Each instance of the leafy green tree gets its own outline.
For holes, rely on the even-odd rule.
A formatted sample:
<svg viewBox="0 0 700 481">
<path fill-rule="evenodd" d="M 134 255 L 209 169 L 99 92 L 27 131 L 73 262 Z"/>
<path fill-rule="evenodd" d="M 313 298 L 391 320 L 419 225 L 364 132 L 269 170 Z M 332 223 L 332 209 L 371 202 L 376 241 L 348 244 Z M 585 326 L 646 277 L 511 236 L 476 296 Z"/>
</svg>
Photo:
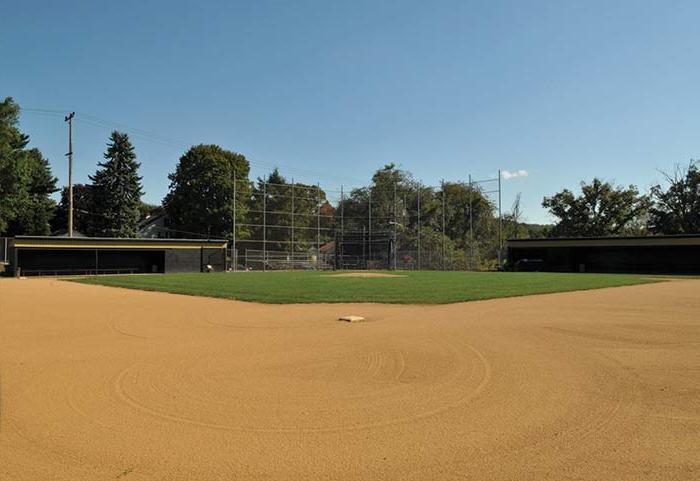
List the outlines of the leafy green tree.
<svg viewBox="0 0 700 481">
<path fill-rule="evenodd" d="M 348 193 L 336 209 L 336 216 L 344 215 L 344 227 L 348 230 L 372 229 L 374 232 L 392 230 L 394 221 L 402 230 L 407 230 L 415 219 L 410 217 L 411 209 L 415 209 L 418 193 L 418 188 L 422 190 L 423 200 L 422 211 L 430 211 L 432 193 L 430 188 L 420 186 L 418 182 L 414 180 L 409 172 L 397 168 L 395 164 L 391 163 L 376 171 L 369 186 L 355 189 Z M 371 227 L 370 222 L 370 201 L 371 203 Z M 336 224 L 340 224 L 340 219 L 336 218 Z M 431 216 L 426 216 L 426 221 Z"/>
<path fill-rule="evenodd" d="M 12 236 L 17 235 L 43 235 L 49 233 L 49 222 L 53 214 L 54 203 L 49 196 L 56 191 L 56 180 L 52 175 L 48 162 L 37 149 L 25 149 L 30 139 L 17 128 L 20 110 L 18 104 L 9 97 L 0 103 L 0 234 Z"/>
<path fill-rule="evenodd" d="M 648 196 L 640 195 L 638 189 L 632 185 L 626 188 L 619 186 L 594 178 L 590 184 L 581 182 L 581 195 L 577 196 L 567 188 L 551 197 L 545 197 L 542 204 L 558 221 L 551 231 L 550 236 L 555 237 L 612 236 L 638 233 L 651 203 Z"/>
<path fill-rule="evenodd" d="M 371 197 L 372 216 L 371 225 L 373 232 L 388 231 L 396 233 L 399 256 L 409 256 L 413 260 L 397 259 L 403 266 L 417 260 L 417 252 L 409 253 L 418 249 L 420 228 L 421 265 L 427 268 L 441 268 L 443 261 L 446 268 L 455 268 L 467 258 L 467 253 L 474 256 L 473 267 L 479 267 L 488 259 L 497 255 L 497 220 L 494 216 L 494 204 L 478 186 L 462 182 L 445 182 L 438 188 L 425 186 L 416 181 L 409 172 L 399 169 L 393 164 L 388 164 L 374 174 L 370 186 L 353 190 L 345 197 L 336 210 L 336 226 L 340 224 L 339 217 L 342 211 L 345 229 L 359 231 L 365 228 L 369 229 L 369 209 Z M 473 242 L 471 242 L 469 221 L 470 207 L 472 215 Z M 443 209 L 444 213 L 445 237 L 443 241 Z M 446 259 L 441 258 L 444 246 Z"/>
<path fill-rule="evenodd" d="M 653 186 L 651 190 L 654 203 L 650 211 L 648 226 L 653 233 L 666 234 L 700 233 L 700 170 L 696 161 L 691 160 L 686 171 L 682 171 L 677 167 L 674 175 L 664 174 L 669 185 L 665 191 L 660 185 Z"/>
<path fill-rule="evenodd" d="M 249 171 L 249 163 L 242 154 L 225 150 L 218 146 L 201 144 L 191 148 L 180 158 L 175 171 L 169 175 L 170 189 L 163 202 L 164 207 L 171 222 L 171 227 L 181 237 L 215 237 L 232 238 L 234 175 L 236 180 L 236 219 L 239 224 L 245 223 L 250 187 L 248 179 Z M 249 234 L 247 227 L 239 226 L 236 233 L 236 238 L 246 238 Z"/>
<path fill-rule="evenodd" d="M 89 177 L 93 184 L 96 215 L 97 232 L 102 235 L 112 237 L 136 237 L 140 218 L 140 211 L 142 191 L 141 178 L 138 174 L 139 164 L 136 160 L 136 154 L 127 134 L 113 131 L 104 156 L 105 162 L 98 163 L 98 169 L 94 175 Z"/>
<path fill-rule="evenodd" d="M 494 208 L 493 202 L 483 193 L 480 187 L 463 182 L 446 182 L 442 185 L 445 192 L 445 223 L 447 236 L 454 240 L 461 247 L 466 247 L 470 240 L 470 207 L 471 209 L 471 229 L 476 240 L 492 235 L 495 227 Z M 442 191 L 436 192 L 438 202 L 442 202 Z"/>
<path fill-rule="evenodd" d="M 330 232 L 327 223 L 329 213 L 324 214 L 323 207 L 326 202 L 326 193 L 318 187 L 301 183 L 291 183 L 275 169 L 266 177 L 258 178 L 252 190 L 252 199 L 249 218 L 254 225 L 251 229 L 251 242 L 247 243 L 247 247 L 262 249 L 262 240 L 267 239 L 267 251 L 291 251 L 292 211 L 294 226 L 294 251 L 301 251 L 315 245 L 318 239 L 318 212 L 321 207 L 321 241 L 324 242 L 330 238 Z M 268 226 L 263 237 L 263 223 Z"/>
</svg>

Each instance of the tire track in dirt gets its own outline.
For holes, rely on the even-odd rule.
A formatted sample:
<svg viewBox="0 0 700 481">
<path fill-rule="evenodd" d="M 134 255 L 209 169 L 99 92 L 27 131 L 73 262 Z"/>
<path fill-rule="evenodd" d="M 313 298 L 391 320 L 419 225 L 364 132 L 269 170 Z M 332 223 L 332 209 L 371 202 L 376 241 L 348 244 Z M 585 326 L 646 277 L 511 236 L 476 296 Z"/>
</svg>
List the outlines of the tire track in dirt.
<svg viewBox="0 0 700 481">
<path fill-rule="evenodd" d="M 236 423 L 212 422 L 197 419 L 196 413 L 220 413 L 224 419 L 230 413 L 220 408 L 227 408 L 240 402 L 250 402 L 250 387 L 227 392 L 237 394 L 240 398 L 228 397 L 224 400 L 216 398 L 210 389 L 204 389 L 192 381 L 192 376 L 179 376 L 164 384 L 161 370 L 156 366 L 152 373 L 144 364 L 133 364 L 119 373 L 113 382 L 113 394 L 122 402 L 140 412 L 178 424 L 189 424 L 200 427 L 241 432 L 278 433 L 292 434 L 337 432 L 369 429 L 410 423 L 428 418 L 463 405 L 485 389 L 490 379 L 490 363 L 474 346 L 462 345 L 472 356 L 468 357 L 448 343 L 432 340 L 433 344 L 449 352 L 457 360 L 456 365 L 449 373 L 443 373 L 442 386 L 456 384 L 460 381 L 470 381 L 453 401 L 447 402 L 440 398 L 436 399 L 428 393 L 405 388 L 412 385 L 400 380 L 406 369 L 405 355 L 398 351 L 388 351 L 374 352 L 353 364 L 353 370 L 368 374 L 368 378 L 380 379 L 381 387 L 374 385 L 372 390 L 349 393 L 343 393 L 342 399 L 362 402 L 362 410 L 369 410 L 373 407 L 392 407 L 407 396 L 423 399 L 425 405 L 408 416 L 403 416 L 398 412 L 386 420 L 386 408 L 378 421 L 341 425 L 290 427 L 261 427 L 257 424 L 264 424 L 264 412 L 256 415 L 246 412 L 246 418 L 254 417 L 254 423 L 249 419 L 238 419 Z M 301 408 L 319 395 L 310 391 L 295 391 L 293 387 L 288 386 L 292 392 L 284 393 L 283 401 L 294 406 L 284 409 L 291 412 Z M 180 409 L 185 402 L 191 410 L 189 414 L 178 414 L 168 410 L 167 405 L 158 402 L 175 398 Z M 273 394 L 270 390 L 257 390 L 255 398 L 269 397 Z M 143 389 L 156 394 L 156 400 L 145 402 Z M 181 364 L 173 371 L 188 374 L 192 367 Z M 476 380 L 464 376 L 475 369 L 475 362 L 480 375 Z M 196 396 L 196 392 L 208 392 L 212 397 Z M 327 404 L 322 410 L 329 411 Z"/>
</svg>

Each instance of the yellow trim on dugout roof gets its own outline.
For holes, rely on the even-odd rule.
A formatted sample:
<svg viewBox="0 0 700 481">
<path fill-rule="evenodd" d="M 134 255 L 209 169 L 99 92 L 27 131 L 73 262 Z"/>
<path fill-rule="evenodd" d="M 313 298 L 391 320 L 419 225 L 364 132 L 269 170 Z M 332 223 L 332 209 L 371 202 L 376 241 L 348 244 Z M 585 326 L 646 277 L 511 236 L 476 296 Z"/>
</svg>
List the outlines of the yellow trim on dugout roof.
<svg viewBox="0 0 700 481">
<path fill-rule="evenodd" d="M 14 248 L 61 248 L 78 249 L 85 248 L 94 249 L 105 248 L 128 249 L 188 249 L 211 248 L 222 248 L 226 246 L 226 243 L 216 244 L 207 244 L 201 243 L 191 244 L 157 244 L 147 243 L 119 244 L 101 243 L 95 244 L 79 243 L 71 243 L 59 242 L 46 244 L 40 243 L 23 242 L 14 244 Z"/>
<path fill-rule="evenodd" d="M 683 238 L 661 237 L 657 238 L 651 236 L 647 238 L 640 238 L 630 239 L 624 238 L 614 239 L 610 238 L 602 239 L 566 239 L 568 238 L 545 240 L 538 240 L 516 239 L 507 241 L 508 247 L 515 248 L 561 247 L 603 247 L 626 246 L 630 247 L 661 246 L 700 245 L 700 237 L 689 237 Z"/>
</svg>

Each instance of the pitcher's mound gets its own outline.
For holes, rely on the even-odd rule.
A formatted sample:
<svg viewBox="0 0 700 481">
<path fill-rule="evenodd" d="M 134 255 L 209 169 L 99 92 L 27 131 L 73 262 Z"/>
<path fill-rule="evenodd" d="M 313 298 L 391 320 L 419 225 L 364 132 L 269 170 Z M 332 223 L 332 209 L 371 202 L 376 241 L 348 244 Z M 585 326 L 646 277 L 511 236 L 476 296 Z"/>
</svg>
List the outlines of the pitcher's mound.
<svg viewBox="0 0 700 481">
<path fill-rule="evenodd" d="M 338 274 L 326 275 L 323 277 L 345 277 L 368 278 L 396 278 L 407 277 L 404 275 L 393 274 L 383 273 L 359 272 L 353 272 L 351 273 L 342 273 Z"/>
</svg>

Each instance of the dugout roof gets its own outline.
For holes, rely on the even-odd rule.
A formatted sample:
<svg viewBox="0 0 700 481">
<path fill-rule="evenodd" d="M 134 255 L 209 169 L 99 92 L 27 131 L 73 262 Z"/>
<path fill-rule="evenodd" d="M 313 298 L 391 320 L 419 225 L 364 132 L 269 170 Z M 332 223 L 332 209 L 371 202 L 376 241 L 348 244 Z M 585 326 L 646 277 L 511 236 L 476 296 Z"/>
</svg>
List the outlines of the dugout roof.
<svg viewBox="0 0 700 481">
<path fill-rule="evenodd" d="M 26 236 L 16 236 L 12 242 L 14 248 L 29 249 L 33 248 L 40 249 L 122 249 L 148 250 L 179 249 L 222 248 L 227 246 L 227 241 L 222 239 L 190 239 L 126 238 L 78 237 Z"/>
<path fill-rule="evenodd" d="M 669 246 L 700 246 L 700 234 L 684 234 L 680 235 L 644 236 L 607 237 L 547 238 L 519 239 L 507 239 L 507 245 L 510 248 L 535 248 L 558 247 L 636 247 Z"/>
</svg>

